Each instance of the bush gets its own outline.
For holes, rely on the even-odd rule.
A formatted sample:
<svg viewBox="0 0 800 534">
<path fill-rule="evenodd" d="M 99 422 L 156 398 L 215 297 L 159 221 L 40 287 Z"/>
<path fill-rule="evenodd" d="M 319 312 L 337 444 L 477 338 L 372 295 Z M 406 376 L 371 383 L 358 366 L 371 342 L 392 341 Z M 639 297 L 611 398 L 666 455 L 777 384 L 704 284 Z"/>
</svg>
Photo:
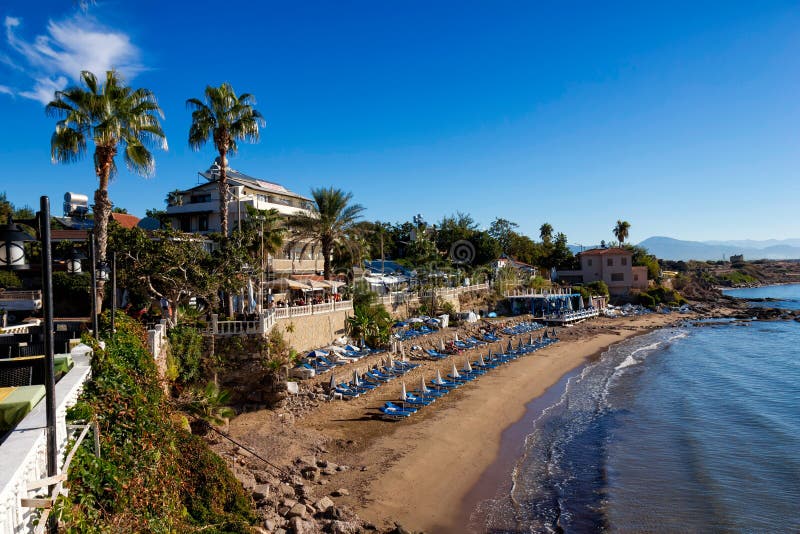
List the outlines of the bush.
<svg viewBox="0 0 800 534">
<path fill-rule="evenodd" d="M 647 293 L 640 293 L 638 296 L 638 303 L 643 306 L 653 308 L 656 304 L 656 302 L 653 296 L 652 296 Z"/>
<path fill-rule="evenodd" d="M 56 505 L 66 532 L 189 532 L 202 529 L 209 532 L 246 532 L 246 525 L 254 520 L 249 499 L 240 484 L 203 442 L 172 422 L 170 404 L 160 386 L 154 361 L 146 349 L 144 330 L 131 319 L 121 314 L 117 316 L 117 331 L 103 351 L 96 345 L 92 366 L 92 379 L 87 384 L 78 402 L 68 413 L 68 419 L 96 420 L 100 428 L 101 457 L 94 457 L 90 438 L 77 451 L 69 470 L 68 495 L 60 496 Z"/>
<path fill-rule="evenodd" d="M 11 271 L 0 270 L 0 288 L 7 289 L 18 289 L 22 287 L 22 283 L 20 279 L 15 272 Z"/>
<path fill-rule="evenodd" d="M 169 350 L 167 356 L 167 378 L 185 384 L 193 382 L 199 379 L 201 375 L 201 364 L 203 348 L 203 337 L 195 328 L 187 326 L 178 326 L 168 331 L 169 343 Z"/>
<path fill-rule="evenodd" d="M 586 284 L 585 287 L 589 290 L 592 295 L 596 295 L 608 297 L 609 295 L 609 290 L 607 285 L 604 281 L 600 280 Z"/>
<path fill-rule="evenodd" d="M 52 277 L 53 285 L 53 295 L 55 314 L 63 316 L 84 316 L 89 315 L 91 308 L 91 278 L 90 273 L 80 273 L 54 272 Z"/>
</svg>

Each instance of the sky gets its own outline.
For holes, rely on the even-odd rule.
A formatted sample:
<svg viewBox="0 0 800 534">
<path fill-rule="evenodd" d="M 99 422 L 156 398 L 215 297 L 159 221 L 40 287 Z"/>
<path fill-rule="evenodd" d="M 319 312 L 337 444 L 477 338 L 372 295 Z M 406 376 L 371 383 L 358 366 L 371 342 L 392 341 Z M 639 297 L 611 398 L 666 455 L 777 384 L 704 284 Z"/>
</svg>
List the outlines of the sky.
<svg viewBox="0 0 800 534">
<path fill-rule="evenodd" d="M 420 213 L 431 224 L 456 211 L 470 213 L 484 229 L 498 216 L 518 223 L 520 231 L 535 236 L 544 221 L 568 235 L 570 243 L 589 245 L 613 238 L 611 230 L 618 219 L 629 220 L 632 243 L 657 235 L 693 240 L 800 238 L 800 5 L 796 2 L 642 2 L 434 1 L 240 2 L 234 3 L 99 0 L 84 9 L 79 1 L 5 1 L 0 4 L 0 162 L 0 188 L 14 204 L 36 206 L 40 195 L 49 195 L 56 213 L 67 190 L 91 195 L 97 184 L 90 155 L 77 163 L 56 165 L 50 162 L 49 141 L 56 120 L 45 115 L 44 106 L 56 90 L 77 83 L 80 71 L 118 69 L 131 86 L 152 89 L 164 112 L 168 151 L 156 151 L 156 173 L 147 179 L 130 173 L 122 165 L 109 190 L 113 203 L 141 217 L 147 208 L 163 208 L 167 191 L 194 186 L 216 156 L 212 145 L 194 153 L 187 144 L 190 116 L 185 99 L 202 96 L 205 86 L 229 82 L 238 93 L 252 93 L 267 123 L 257 144 L 242 143 L 230 166 L 308 196 L 312 188 L 333 186 L 351 192 L 369 220 L 405 221 Z"/>
</svg>

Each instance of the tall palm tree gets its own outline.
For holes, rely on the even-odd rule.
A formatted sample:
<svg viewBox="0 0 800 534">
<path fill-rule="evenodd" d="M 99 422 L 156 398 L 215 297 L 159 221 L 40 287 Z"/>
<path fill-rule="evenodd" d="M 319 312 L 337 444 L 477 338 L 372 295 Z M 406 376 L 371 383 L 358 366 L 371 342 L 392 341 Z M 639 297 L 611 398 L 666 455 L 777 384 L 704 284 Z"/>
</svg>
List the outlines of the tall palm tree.
<svg viewBox="0 0 800 534">
<path fill-rule="evenodd" d="M 55 92 L 55 99 L 45 106 L 47 115 L 59 119 L 51 138 L 51 158 L 54 163 L 70 163 L 78 160 L 86 153 L 88 140 L 92 141 L 95 147 L 93 161 L 99 185 L 94 195 L 94 233 L 97 245 L 97 256 L 100 261 L 105 261 L 108 236 L 108 222 L 112 206 L 108 193 L 109 182 L 117 170 L 115 158 L 121 149 L 128 170 L 144 176 L 151 176 L 155 169 L 155 163 L 150 147 L 167 149 L 167 141 L 158 119 L 164 116 L 152 92 L 146 88 L 133 89 L 127 85 L 119 74 L 113 70 L 106 72 L 105 82 L 101 85 L 94 73 L 83 71 L 80 77 L 82 85 Z M 98 280 L 98 310 L 101 306 L 104 293 L 104 280 Z"/>
<path fill-rule="evenodd" d="M 629 235 L 630 223 L 626 221 L 618 220 L 615 226 L 612 231 L 619 242 L 622 245 Z"/>
<path fill-rule="evenodd" d="M 313 189 L 312 193 L 314 203 L 309 213 L 297 214 L 290 218 L 290 224 L 298 233 L 298 238 L 312 239 L 319 242 L 324 259 L 324 276 L 326 280 L 331 280 L 331 254 L 336 243 L 344 240 L 348 237 L 348 232 L 358 219 L 365 208 L 358 204 L 350 204 L 352 193 L 347 193 L 333 187 Z"/>
<path fill-rule="evenodd" d="M 192 112 L 192 122 L 189 132 L 189 144 L 193 150 L 199 150 L 211 139 L 219 155 L 219 173 L 218 182 L 220 199 L 219 203 L 221 231 L 225 237 L 228 233 L 228 221 L 227 198 L 228 194 L 227 171 L 227 155 L 237 153 L 237 141 L 257 142 L 259 138 L 259 127 L 266 125 L 263 116 L 253 107 L 256 103 L 253 95 L 246 93 L 237 96 L 230 84 L 224 83 L 218 87 L 206 86 L 204 101 L 195 98 L 187 99 L 186 104 Z"/>
<path fill-rule="evenodd" d="M 554 230 L 551 224 L 544 222 L 540 227 L 540 237 L 542 241 L 549 244 L 552 240 L 553 232 Z"/>
</svg>

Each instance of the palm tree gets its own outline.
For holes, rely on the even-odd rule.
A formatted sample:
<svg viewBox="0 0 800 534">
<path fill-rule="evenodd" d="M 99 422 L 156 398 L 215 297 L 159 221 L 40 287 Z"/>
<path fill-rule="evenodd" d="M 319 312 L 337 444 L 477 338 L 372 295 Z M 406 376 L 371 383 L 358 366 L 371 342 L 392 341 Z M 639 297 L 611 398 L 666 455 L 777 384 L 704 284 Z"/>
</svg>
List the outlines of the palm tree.
<svg viewBox="0 0 800 534">
<path fill-rule="evenodd" d="M 630 223 L 626 221 L 618 220 L 615 226 L 612 231 L 619 242 L 622 245 L 629 235 Z"/>
<path fill-rule="evenodd" d="M 143 176 L 151 176 L 155 169 L 155 161 L 149 147 L 167 148 L 167 141 L 159 121 L 163 114 L 152 92 L 146 88 L 133 89 L 127 86 L 119 74 L 113 70 L 106 72 L 105 84 L 101 84 L 92 72 L 83 71 L 80 76 L 83 86 L 74 86 L 55 93 L 55 99 L 45 106 L 47 115 L 58 119 L 51 141 L 51 158 L 54 163 L 69 163 L 79 160 L 86 152 L 89 138 L 94 144 L 94 166 L 99 185 L 94 195 L 94 233 L 97 245 L 98 261 L 105 261 L 108 236 L 108 222 L 112 206 L 108 193 L 109 182 L 116 172 L 115 158 L 121 149 L 128 170 Z M 101 306 L 104 293 L 104 280 L 98 280 L 98 311 Z"/>
<path fill-rule="evenodd" d="M 540 227 L 540 237 L 542 241 L 549 244 L 552 239 L 554 229 L 551 224 L 544 222 Z"/>
<path fill-rule="evenodd" d="M 230 84 L 224 83 L 218 87 L 207 86 L 203 101 L 193 98 L 187 100 L 186 105 L 192 112 L 192 122 L 189 133 L 189 144 L 193 150 L 198 150 L 211 139 L 219 155 L 219 176 L 218 181 L 220 198 L 219 203 L 221 230 L 224 237 L 228 235 L 228 222 L 227 199 L 228 192 L 227 175 L 227 155 L 237 153 L 237 141 L 257 142 L 259 138 L 259 127 L 266 125 L 263 116 L 254 108 L 255 100 L 252 94 L 245 93 L 237 96 Z"/>
<path fill-rule="evenodd" d="M 310 212 L 295 215 L 290 218 L 290 224 L 298 233 L 299 238 L 312 239 L 319 242 L 324 259 L 324 276 L 326 280 L 331 280 L 331 254 L 336 243 L 345 240 L 351 227 L 355 224 L 364 208 L 358 204 L 349 204 L 352 198 L 352 193 L 346 193 L 339 189 L 329 188 L 312 189 L 312 196 L 315 202 Z"/>
</svg>

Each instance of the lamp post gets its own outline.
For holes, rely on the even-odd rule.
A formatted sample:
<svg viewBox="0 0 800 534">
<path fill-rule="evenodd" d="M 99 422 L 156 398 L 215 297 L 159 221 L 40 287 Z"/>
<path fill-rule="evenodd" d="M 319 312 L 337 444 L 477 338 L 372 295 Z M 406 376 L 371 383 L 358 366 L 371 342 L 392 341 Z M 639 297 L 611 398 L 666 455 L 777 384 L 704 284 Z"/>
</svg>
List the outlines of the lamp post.
<svg viewBox="0 0 800 534">
<path fill-rule="evenodd" d="M 82 273 L 82 269 L 81 260 L 87 259 L 86 255 L 80 250 L 73 247 L 66 259 L 67 272 L 71 274 L 78 274 Z"/>
<path fill-rule="evenodd" d="M 29 267 L 24 247 L 24 242 L 31 242 L 37 240 L 22 229 L 19 224 L 14 223 L 10 218 L 8 223 L 4 225 L 0 225 L 0 269 L 17 270 L 28 269 Z"/>
<path fill-rule="evenodd" d="M 48 477 L 54 477 L 58 471 L 58 451 L 56 427 L 55 371 L 54 366 L 54 344 L 52 262 L 52 257 L 49 198 L 43 195 L 40 199 L 39 223 L 42 254 L 42 281 L 44 322 L 43 329 L 45 345 L 45 386 L 46 394 L 45 398 L 47 455 L 47 471 Z M 48 525 L 49 532 L 56 532 L 56 524 L 51 516 Z M 54 486 L 50 485 L 50 492 Z"/>
<path fill-rule="evenodd" d="M 89 235 L 89 243 L 91 267 L 91 310 L 93 334 L 96 340 L 99 340 L 97 304 L 97 270 L 96 249 L 94 232 L 92 231 Z"/>
</svg>

